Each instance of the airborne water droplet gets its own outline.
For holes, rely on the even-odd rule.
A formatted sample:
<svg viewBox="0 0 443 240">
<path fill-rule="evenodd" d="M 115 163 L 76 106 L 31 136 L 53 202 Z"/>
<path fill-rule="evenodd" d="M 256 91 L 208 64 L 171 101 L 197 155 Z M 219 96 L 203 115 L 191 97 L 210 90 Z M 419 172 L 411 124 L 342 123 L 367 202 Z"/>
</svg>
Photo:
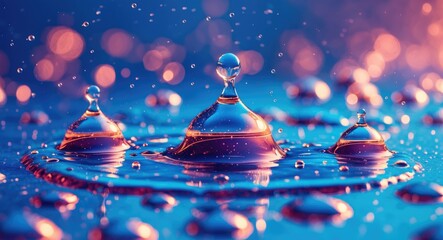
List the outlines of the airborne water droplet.
<svg viewBox="0 0 443 240">
<path fill-rule="evenodd" d="M 17 73 L 22 73 L 23 72 L 23 68 L 19 67 L 18 69 L 17 67 Z"/>
<path fill-rule="evenodd" d="M 82 27 L 88 27 L 89 26 L 89 22 L 88 21 L 84 21 L 82 24 Z"/>
<path fill-rule="evenodd" d="M 137 9 L 137 3 L 132 3 L 131 6 L 131 8 L 135 9 L 136 7 Z"/>
<path fill-rule="evenodd" d="M 131 165 L 133 169 L 140 169 L 141 167 L 141 166 L 140 162 L 136 161 L 132 162 L 132 165 Z"/>
<path fill-rule="evenodd" d="M 27 35 L 29 36 L 25 39 L 28 41 L 34 41 L 35 40 L 35 36 L 33 35 Z"/>
</svg>

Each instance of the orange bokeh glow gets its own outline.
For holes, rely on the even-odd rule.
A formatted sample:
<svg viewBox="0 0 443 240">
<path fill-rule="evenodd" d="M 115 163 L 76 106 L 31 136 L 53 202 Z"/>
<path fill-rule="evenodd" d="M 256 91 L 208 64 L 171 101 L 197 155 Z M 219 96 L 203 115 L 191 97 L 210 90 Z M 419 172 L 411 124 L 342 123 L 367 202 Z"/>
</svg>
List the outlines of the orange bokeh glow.
<svg viewBox="0 0 443 240">
<path fill-rule="evenodd" d="M 116 57 L 124 57 L 128 55 L 131 51 L 133 47 L 134 43 L 133 38 L 126 32 L 122 30 L 118 29 L 112 29 L 105 32 L 102 37 L 101 44 L 103 49 L 110 55 Z"/>
<path fill-rule="evenodd" d="M 95 71 L 94 78 L 96 83 L 100 86 L 105 88 L 109 87 L 113 85 L 116 79 L 116 75 L 114 67 L 108 64 L 104 64 L 99 66 L 98 66 Z"/>
<path fill-rule="evenodd" d="M 30 88 L 26 85 L 21 85 L 17 88 L 16 93 L 16 97 L 18 101 L 22 103 L 26 103 L 30 98 L 32 93 Z"/>
<path fill-rule="evenodd" d="M 82 52 L 84 48 L 84 42 L 83 38 L 80 34 L 73 30 L 69 28 L 65 27 L 55 27 L 49 32 L 47 44 L 50 51 L 55 54 L 67 61 L 71 61 L 79 57 Z"/>
<path fill-rule="evenodd" d="M 381 54 L 386 62 L 389 62 L 395 60 L 400 54 L 401 50 L 401 46 L 399 41 L 396 37 L 392 35 L 387 33 L 384 33 L 379 35 L 376 39 L 374 43 L 374 49 Z"/>
</svg>

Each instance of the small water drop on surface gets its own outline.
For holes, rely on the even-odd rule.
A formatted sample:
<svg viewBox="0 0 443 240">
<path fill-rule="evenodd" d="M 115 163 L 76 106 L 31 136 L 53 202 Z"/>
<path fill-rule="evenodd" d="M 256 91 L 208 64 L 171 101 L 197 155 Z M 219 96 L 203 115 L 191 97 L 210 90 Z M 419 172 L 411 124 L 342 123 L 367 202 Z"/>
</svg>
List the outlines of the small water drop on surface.
<svg viewBox="0 0 443 240">
<path fill-rule="evenodd" d="M 34 154 L 38 154 L 39 153 L 38 150 L 33 150 L 29 153 Z"/>
<path fill-rule="evenodd" d="M 35 40 L 35 36 L 33 35 L 27 35 L 29 36 L 25 39 L 28 41 L 34 41 Z"/>
<path fill-rule="evenodd" d="M 142 205 L 150 207 L 154 209 L 162 209 L 168 211 L 174 207 L 178 204 L 177 200 L 172 196 L 168 194 L 164 193 L 152 193 L 154 194 L 150 194 L 143 197 L 142 201 Z"/>
<path fill-rule="evenodd" d="M 124 219 L 112 220 L 107 224 L 103 225 L 100 227 L 92 230 L 89 234 L 89 236 L 94 236 L 94 239 L 97 238 L 101 240 L 108 239 L 135 239 L 156 240 L 160 237 L 158 231 L 149 224 L 144 222 L 137 218 L 131 218 L 129 219 Z"/>
<path fill-rule="evenodd" d="M 397 160 L 394 164 L 394 166 L 399 167 L 409 167 L 409 165 L 406 161 L 402 160 Z"/>
<path fill-rule="evenodd" d="M 353 209 L 345 202 L 339 199 L 322 195 L 312 195 L 298 198 L 286 204 L 282 209 L 282 214 L 287 218 L 293 220 L 297 222 L 318 223 L 325 222 L 331 222 L 335 224 L 339 224 L 353 216 Z"/>
<path fill-rule="evenodd" d="M 133 163 L 132 161 L 131 167 L 134 169 L 140 169 L 141 167 L 141 166 L 140 162 L 136 161 L 134 161 Z"/>
<path fill-rule="evenodd" d="M 298 160 L 295 162 L 295 166 L 297 169 L 301 169 L 304 168 L 305 164 L 306 163 L 302 160 Z"/>
<path fill-rule="evenodd" d="M 228 176 L 224 174 L 220 174 L 216 175 L 213 177 L 214 181 L 215 181 L 220 184 L 226 184 L 229 180 L 230 179 L 229 176 Z"/>
<path fill-rule="evenodd" d="M 345 172 L 349 171 L 349 167 L 345 165 L 343 165 L 339 167 L 339 171 L 344 172 Z"/>
<path fill-rule="evenodd" d="M 408 202 L 415 203 L 430 203 L 443 202 L 443 186 L 436 183 L 419 182 L 417 183 L 411 183 L 402 188 L 396 192 L 397 196 Z"/>
<path fill-rule="evenodd" d="M 61 161 L 57 158 L 47 158 L 46 161 L 48 163 L 55 163 Z"/>
<path fill-rule="evenodd" d="M 190 221 L 186 227 L 187 233 L 192 236 L 211 237 L 217 236 L 220 237 L 226 237 L 238 239 L 245 239 L 249 237 L 253 231 L 253 227 L 249 220 L 243 215 L 232 211 L 226 210 L 218 210 L 218 209 L 210 212 L 201 216 L 197 217 Z"/>
<path fill-rule="evenodd" d="M 5 218 L 0 221 L 0 237 L 3 239 L 62 239 L 64 235 L 61 229 L 52 221 L 39 215 L 31 213 L 26 210 L 21 209 L 17 211 L 13 211 L 7 214 Z M 42 226 L 43 226 L 45 231 L 42 231 Z"/>
<path fill-rule="evenodd" d="M 30 201 L 34 206 L 38 208 L 43 207 L 54 207 L 58 208 L 69 205 L 68 210 L 72 210 L 79 200 L 79 198 L 74 194 L 66 192 L 50 191 L 52 192 L 45 192 L 39 193 L 31 198 Z"/>
</svg>

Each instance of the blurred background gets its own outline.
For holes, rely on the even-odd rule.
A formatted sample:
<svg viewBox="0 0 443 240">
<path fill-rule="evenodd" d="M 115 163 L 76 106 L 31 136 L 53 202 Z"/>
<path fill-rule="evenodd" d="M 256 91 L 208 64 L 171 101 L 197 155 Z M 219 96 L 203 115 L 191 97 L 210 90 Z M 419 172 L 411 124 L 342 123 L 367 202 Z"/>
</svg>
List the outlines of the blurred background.
<svg viewBox="0 0 443 240">
<path fill-rule="evenodd" d="M 58 1 L 52 0 L 30 1 L 11 1 L 1 0 L 0 7 L 0 107 L 6 104 L 37 107 L 50 95 L 56 95 L 59 100 L 52 107 L 62 111 L 69 109 L 69 102 L 82 96 L 87 85 L 96 84 L 101 87 L 105 101 L 118 92 L 131 95 L 132 89 L 138 89 L 137 95 L 148 106 L 156 105 L 160 100 L 156 96 L 158 89 L 171 89 L 179 92 L 194 92 L 209 88 L 222 81 L 215 75 L 215 64 L 218 57 L 224 52 L 232 52 L 238 55 L 243 65 L 239 85 L 247 78 L 257 82 L 270 82 L 281 85 L 289 96 L 295 97 L 301 92 L 300 85 L 307 81 L 312 93 L 321 100 L 329 100 L 337 85 L 344 89 L 343 100 L 350 106 L 362 100 L 373 106 L 380 106 L 388 98 L 378 93 L 380 87 L 392 88 L 388 97 L 395 101 L 409 100 L 393 92 L 408 85 L 411 89 L 413 101 L 427 104 L 430 93 L 441 99 L 443 92 L 443 81 L 441 77 L 443 66 L 443 1 L 386 1 L 382 0 L 368 1 L 343 0 L 311 1 L 244 1 L 211 0 L 195 1 L 103 1 L 99 0 L 81 1 Z M 171 105 L 180 105 L 182 100 L 181 94 L 171 93 L 166 100 Z"/>
</svg>

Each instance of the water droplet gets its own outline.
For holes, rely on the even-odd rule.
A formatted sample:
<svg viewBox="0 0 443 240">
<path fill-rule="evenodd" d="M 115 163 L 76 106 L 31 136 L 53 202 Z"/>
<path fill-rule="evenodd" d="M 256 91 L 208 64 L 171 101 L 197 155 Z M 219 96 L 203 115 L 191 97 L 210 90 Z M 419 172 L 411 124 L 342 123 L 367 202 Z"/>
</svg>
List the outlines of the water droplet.
<svg viewBox="0 0 443 240">
<path fill-rule="evenodd" d="M 409 167 L 409 165 L 406 161 L 402 160 L 397 160 L 394 164 L 394 166 L 399 167 Z"/>
<path fill-rule="evenodd" d="M 421 182 L 417 183 L 411 183 L 397 191 L 397 196 L 408 202 L 415 203 L 424 203 L 439 202 L 443 202 L 443 188 L 441 185 L 434 183 Z"/>
<path fill-rule="evenodd" d="M 249 237 L 253 231 L 253 227 L 249 220 L 245 216 L 235 212 L 227 210 L 215 210 L 211 212 L 206 214 L 205 214 L 190 221 L 186 227 L 187 233 L 192 236 L 199 236 L 206 237 L 215 236 L 232 238 L 241 239 L 245 239 Z"/>
<path fill-rule="evenodd" d="M 245 107 L 245 106 L 240 100 L 234 86 L 235 82 L 235 78 L 240 72 L 240 62 L 236 55 L 230 53 L 226 53 L 221 56 L 218 61 L 216 70 L 219 76 L 224 79 L 225 86 L 220 96 L 214 104 L 209 108 L 201 113 L 193 120 L 188 128 L 186 137 L 182 144 L 175 148 L 169 150 L 165 153 L 171 158 L 183 161 L 216 162 L 256 162 L 274 160 L 282 158 L 285 154 L 283 150 L 277 145 L 273 139 L 268 125 L 262 118 Z M 218 111 L 230 114 L 216 114 L 217 110 Z"/>
<path fill-rule="evenodd" d="M 339 171 L 344 172 L 345 172 L 349 171 L 349 167 L 345 165 L 343 165 L 339 167 Z"/>
<path fill-rule="evenodd" d="M 131 6 L 131 8 L 135 9 L 136 7 L 137 9 L 137 3 L 132 3 Z"/>
<path fill-rule="evenodd" d="M 150 207 L 154 209 L 162 209 L 166 211 L 168 211 L 177 205 L 178 203 L 176 199 L 170 195 L 163 193 L 155 193 L 153 194 L 147 195 L 143 197 L 142 204 L 145 206 Z"/>
<path fill-rule="evenodd" d="M 50 191 L 52 192 L 43 192 L 38 194 L 34 196 L 30 199 L 31 204 L 38 208 L 43 207 L 54 207 L 58 208 L 63 207 L 67 207 L 68 211 L 74 209 L 75 205 L 79 201 L 78 197 L 74 194 L 66 192 Z"/>
<path fill-rule="evenodd" d="M 88 21 L 84 21 L 82 24 L 82 27 L 88 27 L 89 26 L 89 22 Z"/>
<path fill-rule="evenodd" d="M 130 88 L 134 88 L 136 86 L 134 84 L 130 84 Z"/>
<path fill-rule="evenodd" d="M 231 18 L 235 16 L 235 13 L 231 12 L 230 14 L 229 12 L 229 17 L 231 17 Z"/>
<path fill-rule="evenodd" d="M 51 220 L 32 213 L 26 210 L 21 209 L 17 211 L 12 211 L 7 214 L 5 219 L 0 222 L 0 236 L 5 239 L 62 239 L 63 233 L 61 229 L 53 222 Z M 42 231 L 42 226 L 44 227 L 45 231 Z"/>
<path fill-rule="evenodd" d="M 206 21 L 210 21 L 212 18 L 209 16 L 207 16 L 206 19 Z"/>
<path fill-rule="evenodd" d="M 302 160 L 297 160 L 295 163 L 295 167 L 299 169 L 300 169 L 304 168 L 305 164 L 306 163 Z"/>
<path fill-rule="evenodd" d="M 25 39 L 28 41 L 34 41 L 35 40 L 35 36 L 33 35 L 27 35 L 29 36 Z"/>
<path fill-rule="evenodd" d="M 191 66 L 190 66 L 192 69 L 196 67 L 196 65 L 195 64 L 191 64 Z"/>
<path fill-rule="evenodd" d="M 373 128 L 368 125 L 366 121 L 366 113 L 364 109 L 362 109 L 357 112 L 357 122 L 343 133 L 342 134 L 336 144 L 329 148 L 328 151 L 337 155 L 337 156 L 360 157 L 364 157 L 379 158 L 392 156 L 392 152 L 390 152 L 386 146 L 383 138 L 379 132 Z"/>
<path fill-rule="evenodd" d="M 61 161 L 57 158 L 47 158 L 46 161 L 48 163 L 55 163 Z"/>
<path fill-rule="evenodd" d="M 310 195 L 312 196 L 301 197 L 294 200 L 286 204 L 282 209 L 282 214 L 287 218 L 297 222 L 319 223 L 324 222 L 331 222 L 334 224 L 339 224 L 353 216 L 353 209 L 345 202 L 339 199 L 321 195 Z"/>
<path fill-rule="evenodd" d="M 122 151 L 128 149 L 129 147 L 120 129 L 116 123 L 105 116 L 101 111 L 98 104 L 98 100 L 100 96 L 100 88 L 94 85 L 92 85 L 87 88 L 85 95 L 86 98 L 89 102 L 89 107 L 83 115 L 69 127 L 62 142 L 58 148 L 61 150 L 69 152 L 98 153 L 110 153 Z"/>
<path fill-rule="evenodd" d="M 22 73 L 23 72 L 23 68 L 19 68 L 21 67 L 17 68 L 17 73 Z"/>
<path fill-rule="evenodd" d="M 29 153 L 34 154 L 38 154 L 39 153 L 38 150 L 33 150 Z"/>
<path fill-rule="evenodd" d="M 214 181 L 215 181 L 220 184 L 226 184 L 229 180 L 230 179 L 229 176 L 228 176 L 224 174 L 220 174 L 216 175 L 213 177 Z"/>
<path fill-rule="evenodd" d="M 279 52 L 278 55 L 278 57 L 282 57 L 284 54 L 281 52 Z"/>
<path fill-rule="evenodd" d="M 280 127 L 278 130 L 278 133 L 282 133 L 283 131 L 282 127 L 281 129 Z"/>
<path fill-rule="evenodd" d="M 133 169 L 140 169 L 141 167 L 141 166 L 140 162 L 136 161 L 132 162 L 132 165 L 131 165 Z"/>
<path fill-rule="evenodd" d="M 443 224 L 440 222 L 436 223 L 433 223 L 429 226 L 426 227 L 420 231 L 413 237 L 410 239 L 419 240 L 434 240 L 443 239 Z"/>
<path fill-rule="evenodd" d="M 277 71 L 275 69 L 271 69 L 271 74 L 273 74 Z"/>
<path fill-rule="evenodd" d="M 100 236 L 100 239 L 140 239 L 155 240 L 159 238 L 158 231 L 149 224 L 142 221 L 136 218 L 131 218 L 126 220 L 124 219 L 112 220 L 107 224 L 100 227 L 92 230 L 89 234 L 89 236 Z"/>
</svg>

